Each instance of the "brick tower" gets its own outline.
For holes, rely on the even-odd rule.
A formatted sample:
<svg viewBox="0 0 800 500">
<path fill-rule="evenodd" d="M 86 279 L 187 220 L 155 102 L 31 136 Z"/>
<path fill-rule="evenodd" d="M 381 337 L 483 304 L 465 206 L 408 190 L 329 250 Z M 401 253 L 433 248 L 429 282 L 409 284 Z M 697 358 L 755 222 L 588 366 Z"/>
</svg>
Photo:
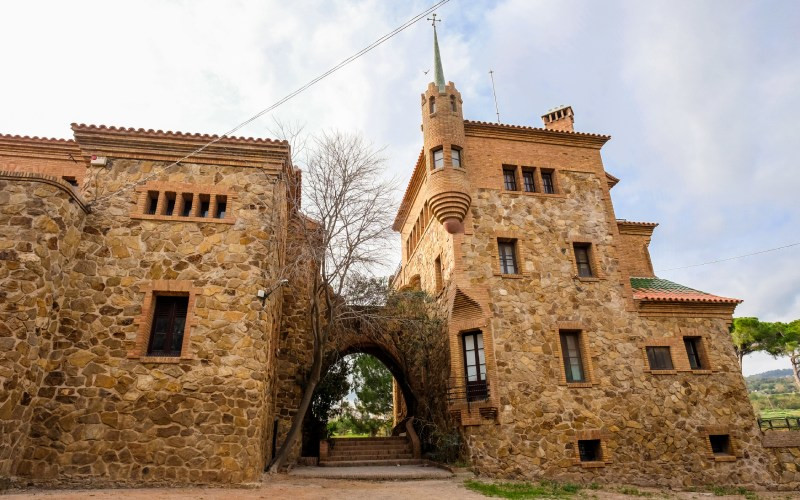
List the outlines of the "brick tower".
<svg viewBox="0 0 800 500">
<path fill-rule="evenodd" d="M 470 205 L 469 184 L 463 165 L 463 156 L 465 137 L 461 95 L 452 82 L 445 83 L 436 30 L 434 21 L 434 61 L 435 81 L 430 83 L 421 97 L 422 127 L 427 179 L 429 183 L 428 200 L 432 213 L 450 234 L 462 233 L 464 229 L 463 222 Z"/>
</svg>

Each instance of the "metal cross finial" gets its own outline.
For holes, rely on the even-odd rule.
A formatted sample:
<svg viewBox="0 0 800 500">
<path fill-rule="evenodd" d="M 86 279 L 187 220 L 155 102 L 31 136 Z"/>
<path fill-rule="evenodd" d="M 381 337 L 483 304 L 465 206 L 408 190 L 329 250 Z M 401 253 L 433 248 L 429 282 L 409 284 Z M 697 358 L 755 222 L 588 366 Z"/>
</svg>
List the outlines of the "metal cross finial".
<svg viewBox="0 0 800 500">
<path fill-rule="evenodd" d="M 432 21 L 432 25 L 434 28 L 434 30 L 436 26 L 435 24 L 436 22 L 440 22 L 443 20 L 439 19 L 436 19 L 437 15 L 438 14 L 434 13 L 432 14 L 432 18 L 427 18 L 427 20 Z"/>
</svg>

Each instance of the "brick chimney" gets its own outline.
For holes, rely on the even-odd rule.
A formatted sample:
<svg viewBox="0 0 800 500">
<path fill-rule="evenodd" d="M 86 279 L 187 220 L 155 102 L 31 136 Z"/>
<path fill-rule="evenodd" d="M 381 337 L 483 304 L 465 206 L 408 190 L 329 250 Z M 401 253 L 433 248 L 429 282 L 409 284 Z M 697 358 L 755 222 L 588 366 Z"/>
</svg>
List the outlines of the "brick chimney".
<svg viewBox="0 0 800 500">
<path fill-rule="evenodd" d="M 567 131 L 572 132 L 574 131 L 574 114 L 570 105 L 562 105 L 548 111 L 542 118 L 545 128 L 549 130 Z"/>
</svg>

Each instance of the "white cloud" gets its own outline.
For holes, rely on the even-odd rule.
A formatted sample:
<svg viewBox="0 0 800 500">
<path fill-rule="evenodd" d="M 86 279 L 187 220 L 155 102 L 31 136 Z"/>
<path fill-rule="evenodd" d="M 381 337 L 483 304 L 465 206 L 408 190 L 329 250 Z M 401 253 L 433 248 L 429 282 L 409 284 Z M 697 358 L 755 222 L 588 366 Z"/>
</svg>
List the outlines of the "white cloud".
<svg viewBox="0 0 800 500">
<path fill-rule="evenodd" d="M 795 42 L 800 5 L 789 0 L 764 4 L 740 1 L 678 2 L 598 2 L 509 0 L 495 3 L 451 2 L 439 11 L 444 21 L 440 33 L 445 74 L 462 91 L 467 119 L 495 120 L 488 69 L 495 70 L 500 110 L 504 123 L 538 124 L 541 113 L 560 103 L 575 106 L 577 129 L 614 135 L 603 154 L 608 170 L 623 179 L 613 192 L 618 217 L 659 221 L 652 246 L 654 264 L 661 269 L 698 263 L 789 243 L 798 239 L 800 178 L 795 151 L 800 138 L 800 47 Z M 427 7 L 429 2 L 317 2 L 241 1 L 221 3 L 207 0 L 159 2 L 13 2 L 0 6 L 0 44 L 3 50 L 4 77 L 0 81 L 0 132 L 68 137 L 70 121 L 211 133 L 225 131 L 288 93 Z M 278 109 L 277 116 L 307 123 L 309 129 L 332 128 L 362 132 L 377 145 L 387 145 L 387 172 L 407 181 L 421 146 L 419 96 L 428 82 L 432 56 L 430 27 L 419 23 Z M 800 267 L 795 264 L 800 251 L 796 249 L 664 275 L 699 289 L 745 299 L 738 312 L 770 320 L 800 318 Z M 269 116 L 242 130 L 243 135 L 268 136 Z"/>
</svg>

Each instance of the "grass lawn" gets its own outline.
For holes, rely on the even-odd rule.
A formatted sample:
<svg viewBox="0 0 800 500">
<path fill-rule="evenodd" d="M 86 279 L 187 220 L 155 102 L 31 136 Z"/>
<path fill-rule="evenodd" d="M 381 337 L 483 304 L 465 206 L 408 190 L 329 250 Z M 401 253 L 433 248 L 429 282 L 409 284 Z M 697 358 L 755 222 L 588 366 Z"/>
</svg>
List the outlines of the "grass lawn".
<svg viewBox="0 0 800 500">
<path fill-rule="evenodd" d="M 761 418 L 772 418 L 795 417 L 800 417 L 800 409 L 761 409 L 760 414 Z"/>
<path fill-rule="evenodd" d="M 548 481 L 544 481 L 537 483 L 529 483 L 525 482 L 515 483 L 500 482 L 496 483 L 490 483 L 474 480 L 467 480 L 464 484 L 469 489 L 480 493 L 486 496 L 511 499 L 556 498 L 569 498 L 575 495 L 581 489 L 578 485 L 567 483 L 559 483 Z"/>
</svg>

